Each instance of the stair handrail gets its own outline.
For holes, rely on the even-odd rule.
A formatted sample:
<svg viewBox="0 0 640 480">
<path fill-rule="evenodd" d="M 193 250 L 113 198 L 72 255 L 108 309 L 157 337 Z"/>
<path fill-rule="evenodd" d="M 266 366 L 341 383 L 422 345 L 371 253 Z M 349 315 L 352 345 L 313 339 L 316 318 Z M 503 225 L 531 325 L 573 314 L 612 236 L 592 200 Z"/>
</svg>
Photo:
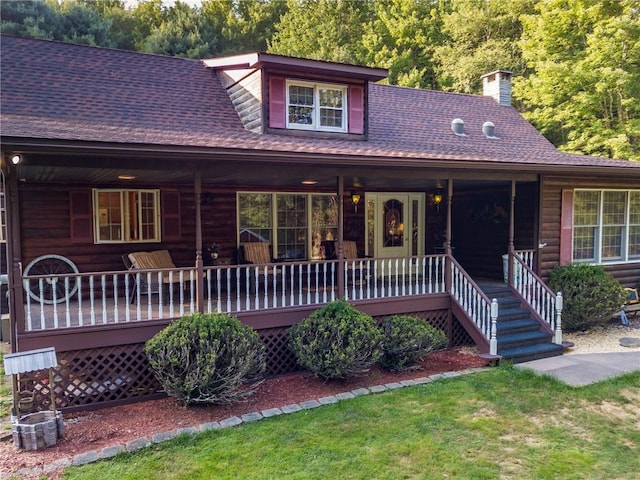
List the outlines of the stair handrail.
<svg viewBox="0 0 640 480">
<path fill-rule="evenodd" d="M 527 264 L 519 254 L 511 255 L 511 260 L 513 264 L 511 284 L 521 297 L 538 315 L 548 326 L 554 334 L 554 343 L 561 345 L 563 343 L 562 336 L 562 322 L 563 298 L 561 292 L 553 292 L 532 269 Z"/>
<path fill-rule="evenodd" d="M 490 299 L 480 288 L 456 260 L 450 255 L 448 255 L 451 267 L 449 291 L 454 300 L 467 314 L 482 334 L 488 340 L 491 355 L 497 355 L 497 330 L 498 304 L 496 299 Z"/>
</svg>

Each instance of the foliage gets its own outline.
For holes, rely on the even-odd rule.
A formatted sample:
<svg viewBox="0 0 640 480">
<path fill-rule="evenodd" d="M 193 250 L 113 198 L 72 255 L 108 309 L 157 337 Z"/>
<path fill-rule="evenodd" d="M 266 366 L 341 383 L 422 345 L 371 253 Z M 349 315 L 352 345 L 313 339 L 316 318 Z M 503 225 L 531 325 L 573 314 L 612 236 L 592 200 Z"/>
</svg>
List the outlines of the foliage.
<svg viewBox="0 0 640 480">
<path fill-rule="evenodd" d="M 404 371 L 409 369 L 427 354 L 444 347 L 447 343 L 446 335 L 440 330 L 428 324 L 422 318 L 405 315 L 395 315 L 384 319 L 380 326 L 383 334 L 383 354 L 379 361 L 380 365 L 387 370 L 396 371 Z"/>
<path fill-rule="evenodd" d="M 313 372 L 317 376 L 327 379 L 347 378 L 366 374 L 379 358 L 382 352 L 381 344 L 382 336 L 371 316 L 359 311 L 343 300 L 336 300 L 315 311 L 306 319 L 290 328 L 289 333 L 290 346 L 299 364 Z"/>
<path fill-rule="evenodd" d="M 362 39 L 362 61 L 369 65 L 389 69 L 387 83 L 409 87 L 436 88 L 434 50 L 442 41 L 442 9 L 437 6 L 436 2 L 408 0 L 379 0 L 373 3 L 371 20 L 363 26 L 364 32 Z"/>
<path fill-rule="evenodd" d="M 168 394 L 182 401 L 185 405 L 203 403 L 228 403 L 245 397 L 254 393 L 256 384 L 252 383 L 261 376 L 265 368 L 265 356 L 264 347 L 257 333 L 248 326 L 240 323 L 238 319 L 227 314 L 196 314 L 178 319 L 148 341 L 144 347 L 151 367 L 160 383 Z"/>
<path fill-rule="evenodd" d="M 548 0 L 538 3 L 536 14 L 525 16 L 522 43 L 523 57 L 534 70 L 531 75 L 518 81 L 514 92 L 526 106 L 525 116 L 551 141 L 565 151 L 610 157 L 640 160 L 640 33 L 640 11 L 635 0 Z"/>
<path fill-rule="evenodd" d="M 327 0 L 287 0 L 287 9 L 276 26 L 276 30 L 270 41 L 268 51 L 273 53 L 291 56 L 346 63 L 360 63 L 358 52 L 363 32 L 363 27 L 369 19 L 371 1 Z"/>
<path fill-rule="evenodd" d="M 506 69 L 518 75 L 526 74 L 526 67 L 518 41 L 522 32 L 520 17 L 524 14 L 533 12 L 535 0 L 453 0 L 451 10 L 442 14 L 442 33 L 444 40 L 435 49 L 438 83 L 442 89 L 466 93 L 481 93 L 481 75 L 500 69 Z"/>
<path fill-rule="evenodd" d="M 624 303 L 626 298 L 623 287 L 611 276 L 604 271 L 603 267 L 581 263 L 577 263 L 554 268 L 549 274 L 549 285 L 552 290 L 562 292 L 564 302 L 562 314 L 562 326 L 567 331 L 576 331 L 607 322 L 615 312 L 619 311 Z"/>
<path fill-rule="evenodd" d="M 65 480 L 152 478 L 156 479 L 201 478 L 232 479 L 302 478 L 309 479 L 341 478 L 354 480 L 435 478 L 470 479 L 557 479 L 570 480 L 637 479 L 640 463 L 637 448 L 640 411 L 637 407 L 637 393 L 640 388 L 640 372 L 593 385 L 575 388 L 525 370 L 500 368 L 433 382 L 427 387 L 401 388 L 378 395 L 367 395 L 293 415 L 284 415 L 234 428 L 180 437 L 148 449 L 102 461 L 65 469 Z"/>
</svg>

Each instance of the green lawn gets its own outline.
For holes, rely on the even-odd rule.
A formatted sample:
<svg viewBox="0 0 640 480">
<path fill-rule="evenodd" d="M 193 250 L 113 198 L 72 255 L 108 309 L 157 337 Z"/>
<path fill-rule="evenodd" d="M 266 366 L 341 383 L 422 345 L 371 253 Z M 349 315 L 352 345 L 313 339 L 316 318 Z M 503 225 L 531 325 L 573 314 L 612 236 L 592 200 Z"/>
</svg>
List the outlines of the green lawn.
<svg viewBox="0 0 640 480">
<path fill-rule="evenodd" d="M 178 438 L 132 454 L 124 454 L 110 460 L 66 470 L 64 479 L 325 479 L 329 478 L 354 479 L 622 479 L 640 478 L 640 372 L 591 386 L 576 389 L 526 371 L 503 367 L 489 371 L 363 397 L 316 409 L 272 418 L 234 428 Z"/>
<path fill-rule="evenodd" d="M 11 429 L 9 418 L 13 401 L 11 391 L 11 385 L 8 377 L 5 376 L 4 363 L 3 359 L 4 355 L 0 351 L 0 434 L 2 434 L 2 430 Z"/>
</svg>

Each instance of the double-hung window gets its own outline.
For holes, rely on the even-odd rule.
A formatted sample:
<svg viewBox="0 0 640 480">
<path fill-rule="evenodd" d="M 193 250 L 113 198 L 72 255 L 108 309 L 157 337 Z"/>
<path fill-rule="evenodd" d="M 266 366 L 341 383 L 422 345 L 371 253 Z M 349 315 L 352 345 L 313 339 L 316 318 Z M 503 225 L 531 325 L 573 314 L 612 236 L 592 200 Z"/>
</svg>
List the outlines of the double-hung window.
<svg viewBox="0 0 640 480">
<path fill-rule="evenodd" d="M 640 258 L 640 190 L 575 190 L 574 195 L 573 234 L 573 260 L 597 263 L 633 261 Z"/>
<path fill-rule="evenodd" d="M 96 243 L 156 242 L 160 241 L 160 199 L 159 190 L 133 190 L 93 189 L 94 227 Z"/>
<path fill-rule="evenodd" d="M 303 82 L 287 80 L 287 128 L 345 132 L 347 128 L 347 87 L 338 85 Z"/>
</svg>

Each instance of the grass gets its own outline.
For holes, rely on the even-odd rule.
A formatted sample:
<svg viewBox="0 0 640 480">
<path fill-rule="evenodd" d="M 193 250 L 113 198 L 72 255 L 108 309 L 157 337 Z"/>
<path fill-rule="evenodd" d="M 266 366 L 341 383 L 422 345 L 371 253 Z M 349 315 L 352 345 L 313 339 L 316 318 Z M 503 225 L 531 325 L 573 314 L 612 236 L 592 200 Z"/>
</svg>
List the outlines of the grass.
<svg viewBox="0 0 640 480">
<path fill-rule="evenodd" d="M 4 419 L 10 416 L 11 408 L 13 403 L 11 385 L 8 379 L 5 375 L 4 364 L 4 354 L 0 351 L 0 426 L 4 429 L 11 429 L 10 423 L 7 421 L 5 425 Z"/>
<path fill-rule="evenodd" d="M 572 388 L 551 379 L 537 376 L 530 372 L 503 367 L 485 372 L 358 398 L 315 409 L 272 418 L 234 428 L 181 437 L 132 454 L 122 454 L 110 460 L 67 469 L 64 479 L 261 479 L 319 479 L 332 478 L 355 479 L 433 479 L 446 478 L 483 479 L 575 479 L 636 478 L 640 469 L 640 372 L 586 387 Z"/>
</svg>

